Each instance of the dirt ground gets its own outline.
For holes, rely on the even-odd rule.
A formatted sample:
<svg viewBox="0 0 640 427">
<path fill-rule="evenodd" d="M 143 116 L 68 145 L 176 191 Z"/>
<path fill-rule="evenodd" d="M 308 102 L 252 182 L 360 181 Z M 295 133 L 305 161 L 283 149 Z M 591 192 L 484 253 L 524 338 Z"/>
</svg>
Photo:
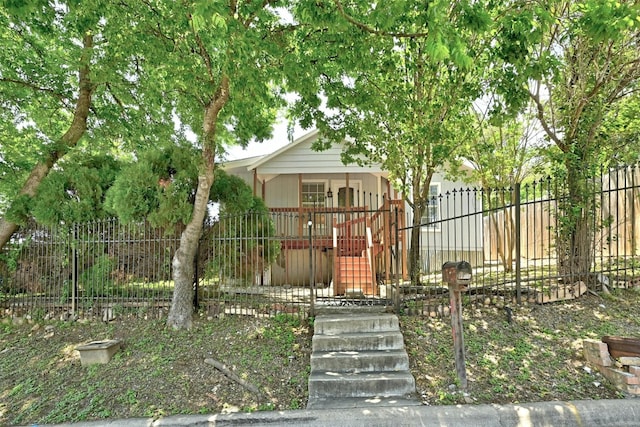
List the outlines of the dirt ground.
<svg viewBox="0 0 640 427">
<path fill-rule="evenodd" d="M 272 318 L 227 316 L 213 319 L 200 317 L 191 331 L 173 331 L 165 328 L 163 319 L 150 320 L 125 318 L 106 323 L 13 321 L 5 318 L 0 325 L 0 425 L 65 422 L 122 417 L 159 417 L 164 415 L 242 411 L 298 409 L 306 407 L 312 322 L 283 316 Z M 625 397 L 585 363 L 582 353 L 582 340 L 607 335 L 640 336 L 640 290 L 627 290 L 603 297 L 589 295 L 570 302 L 513 307 L 513 322 L 508 322 L 505 310 L 496 306 L 464 307 L 464 325 L 468 390 L 460 390 L 456 376 L 449 318 L 400 317 L 413 375 L 416 379 L 418 396 L 424 404 L 489 403 L 524 402 L 553 400 L 620 398 Z M 75 347 L 84 342 L 120 338 L 124 345 L 108 364 L 83 367 Z M 238 379 L 234 380 L 206 362 L 206 358 L 222 362 Z"/>
</svg>

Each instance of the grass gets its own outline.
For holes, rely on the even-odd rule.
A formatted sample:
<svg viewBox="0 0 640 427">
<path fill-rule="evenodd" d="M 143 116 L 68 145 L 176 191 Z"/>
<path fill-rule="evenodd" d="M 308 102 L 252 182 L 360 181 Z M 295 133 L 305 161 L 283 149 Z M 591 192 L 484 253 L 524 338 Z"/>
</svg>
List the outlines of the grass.
<svg viewBox="0 0 640 427">
<path fill-rule="evenodd" d="M 309 329 L 304 322 L 283 315 L 269 319 L 229 316 L 211 321 L 199 319 L 191 331 L 174 331 L 166 329 L 162 320 L 123 319 L 109 323 L 53 322 L 24 324 L 0 323 L 0 425 L 73 422 L 116 417 L 158 417 L 171 414 L 190 414 L 240 410 L 250 411 L 301 408 L 306 402 Z M 110 338 L 124 339 L 124 345 L 108 364 L 82 367 L 75 347 L 81 343 Z M 256 396 L 204 362 L 204 358 L 213 358 L 222 362 L 242 378 L 258 387 L 264 395 Z"/>
<path fill-rule="evenodd" d="M 156 418 L 174 414 L 201 414 L 240 410 L 246 411 L 298 409 L 306 407 L 313 318 L 303 321 L 286 315 L 271 317 L 227 316 L 210 320 L 200 316 L 191 331 L 166 330 L 163 319 L 150 320 L 122 317 L 110 323 L 54 322 L 35 322 L 14 325 L 8 318 L 0 322 L 0 425 L 71 422 L 109 418 L 142 417 Z M 468 391 L 460 390 L 455 368 L 449 318 L 400 317 L 401 325 L 419 397 L 425 404 L 506 403 L 558 400 L 621 398 L 622 394 L 586 364 L 582 354 L 582 339 L 609 335 L 640 336 L 640 318 L 637 313 L 640 302 L 640 290 L 626 290 L 602 297 L 586 295 L 576 300 L 543 305 L 525 305 L 513 307 L 513 322 L 508 324 L 504 311 L 494 306 L 465 306 L 463 311 Z M 113 338 L 124 339 L 124 345 L 109 364 L 82 367 L 75 346 L 90 341 Z M 237 375 L 260 389 L 258 397 L 203 361 L 212 358 L 223 363 Z"/>
<path fill-rule="evenodd" d="M 459 390 L 451 350 L 453 345 L 450 335 L 449 319 L 434 319 L 427 323 L 416 317 L 402 317 L 406 345 L 411 357 L 411 369 L 416 377 L 418 391 L 425 402 L 431 404 L 472 403 L 510 403 L 552 400 L 619 398 L 624 396 L 594 370 L 590 370 L 582 354 L 582 340 L 586 338 L 600 339 L 605 335 L 640 336 L 637 308 L 640 304 L 640 291 L 627 289 L 610 296 L 599 297 L 591 295 L 567 302 L 544 305 L 526 305 L 514 307 L 514 322 L 509 324 L 503 311 L 493 307 L 474 309 L 467 307 L 464 311 L 466 369 L 469 385 L 466 391 Z"/>
</svg>

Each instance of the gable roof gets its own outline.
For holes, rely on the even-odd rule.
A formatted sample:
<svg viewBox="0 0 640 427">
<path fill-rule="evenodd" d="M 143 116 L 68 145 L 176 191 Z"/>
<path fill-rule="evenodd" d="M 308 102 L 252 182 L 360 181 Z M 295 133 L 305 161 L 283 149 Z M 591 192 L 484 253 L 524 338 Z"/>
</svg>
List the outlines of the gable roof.
<svg viewBox="0 0 640 427">
<path fill-rule="evenodd" d="M 283 174 L 312 173 L 368 173 L 386 175 L 379 165 L 361 166 L 356 164 L 344 165 L 341 160 L 341 146 L 335 146 L 323 151 L 314 151 L 311 147 L 313 142 L 318 139 L 319 131 L 313 130 L 270 154 L 227 162 L 222 166 L 227 170 L 240 168 L 249 171 L 255 170 L 259 176 L 273 176 Z"/>
</svg>

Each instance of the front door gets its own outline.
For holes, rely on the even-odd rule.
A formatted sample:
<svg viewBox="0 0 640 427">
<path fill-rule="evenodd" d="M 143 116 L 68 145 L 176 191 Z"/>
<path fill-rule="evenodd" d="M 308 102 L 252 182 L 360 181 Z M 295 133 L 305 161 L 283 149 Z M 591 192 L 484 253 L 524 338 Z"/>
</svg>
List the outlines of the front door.
<svg viewBox="0 0 640 427">
<path fill-rule="evenodd" d="M 331 180 L 331 190 L 333 194 L 333 207 L 339 207 L 343 208 L 348 206 L 352 207 L 360 205 L 358 199 L 362 192 L 361 190 L 362 182 L 358 180 L 350 180 L 348 188 L 345 180 Z"/>
</svg>

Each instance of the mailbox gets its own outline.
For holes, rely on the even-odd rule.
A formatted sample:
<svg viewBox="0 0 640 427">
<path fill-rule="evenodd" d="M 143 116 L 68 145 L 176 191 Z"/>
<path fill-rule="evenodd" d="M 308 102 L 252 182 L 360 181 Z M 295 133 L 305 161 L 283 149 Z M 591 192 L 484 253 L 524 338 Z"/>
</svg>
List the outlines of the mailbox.
<svg viewBox="0 0 640 427">
<path fill-rule="evenodd" d="M 471 282 L 472 276 L 472 268 L 470 264 L 466 261 L 454 262 L 449 261 L 444 264 L 443 263 L 442 272 L 443 281 L 450 285 L 467 285 Z"/>
<path fill-rule="evenodd" d="M 467 388 L 467 382 L 465 360 L 463 331 L 462 318 L 462 304 L 461 291 L 466 289 L 466 285 L 470 284 L 472 277 L 472 269 L 470 264 L 464 260 L 459 262 L 446 262 L 442 267 L 442 271 L 443 281 L 448 284 L 449 290 L 452 331 L 454 343 L 454 353 L 456 364 L 456 369 L 462 390 Z"/>
</svg>

